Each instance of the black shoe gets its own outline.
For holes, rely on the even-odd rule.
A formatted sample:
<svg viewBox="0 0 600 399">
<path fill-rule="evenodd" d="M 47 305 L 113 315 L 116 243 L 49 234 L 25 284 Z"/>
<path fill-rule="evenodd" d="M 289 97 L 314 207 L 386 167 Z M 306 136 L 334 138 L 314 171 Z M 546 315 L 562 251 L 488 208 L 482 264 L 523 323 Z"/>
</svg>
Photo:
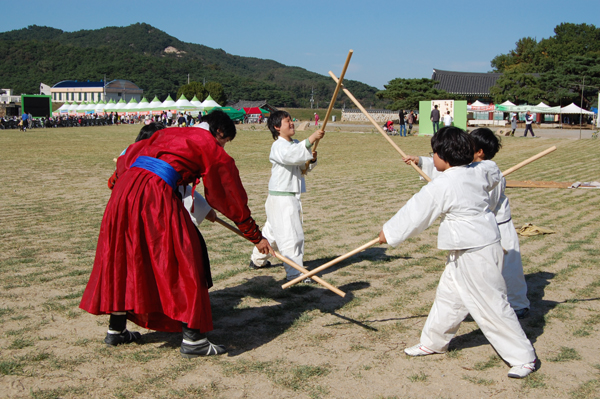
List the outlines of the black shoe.
<svg viewBox="0 0 600 399">
<path fill-rule="evenodd" d="M 119 333 L 107 333 L 104 341 L 107 345 L 112 346 L 117 346 L 123 344 L 128 344 L 136 341 L 141 338 L 141 334 L 138 332 L 131 332 L 126 329 Z"/>
<path fill-rule="evenodd" d="M 311 278 L 307 278 L 303 280 L 302 283 L 307 284 L 315 284 L 315 281 Z"/>
<path fill-rule="evenodd" d="M 264 268 L 268 268 L 272 266 L 271 265 L 270 261 L 266 261 L 264 265 L 262 266 L 258 266 L 251 260 L 249 264 L 249 268 L 253 270 Z"/>
<path fill-rule="evenodd" d="M 524 309 L 515 310 L 515 313 L 518 319 L 524 319 L 528 317 L 529 315 L 529 308 L 522 308 Z"/>
<path fill-rule="evenodd" d="M 208 339 L 204 338 L 196 344 L 187 343 L 186 340 L 182 342 L 180 350 L 182 357 L 187 358 L 194 358 L 202 356 L 207 356 L 220 355 L 226 353 L 227 349 L 222 345 L 216 345 L 211 343 Z"/>
</svg>

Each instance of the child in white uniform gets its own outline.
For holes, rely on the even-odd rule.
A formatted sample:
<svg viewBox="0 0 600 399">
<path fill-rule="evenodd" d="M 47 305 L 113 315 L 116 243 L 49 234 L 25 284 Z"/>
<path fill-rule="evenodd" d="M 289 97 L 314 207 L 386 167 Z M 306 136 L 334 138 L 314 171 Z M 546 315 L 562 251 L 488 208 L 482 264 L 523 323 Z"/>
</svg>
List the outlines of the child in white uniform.
<svg viewBox="0 0 600 399">
<path fill-rule="evenodd" d="M 502 176 L 502 181 L 490 193 L 490 208 L 495 215 L 501 237 L 501 244 L 505 252 L 502 274 L 506 284 L 508 301 L 520 320 L 528 316 L 530 303 L 527 297 L 527 289 L 520 252 L 519 240 L 511 218 L 511 212 L 508 199 L 505 195 L 506 180 Z M 496 135 L 489 128 L 478 128 L 471 133 L 474 143 L 474 162 L 492 159 L 501 147 L 500 143 Z M 432 180 L 442 174 L 435 169 L 432 158 L 411 156 L 409 155 L 403 160 L 415 162 Z"/>
<path fill-rule="evenodd" d="M 490 207 L 496 218 L 501 237 L 501 244 L 505 252 L 502 273 L 507 286 L 507 297 L 519 320 L 528 316 L 530 303 L 527 297 L 527 285 L 525 279 L 520 251 L 519 239 L 512 221 L 510 207 L 508 199 L 505 195 L 506 181 L 503 176 L 501 183 L 490 192 Z M 474 162 L 492 159 L 501 147 L 498 137 L 488 128 L 478 128 L 471 133 L 474 143 Z"/>
<path fill-rule="evenodd" d="M 307 139 L 301 142 L 292 138 L 295 133 L 295 128 L 290 115 L 284 111 L 275 111 L 268 119 L 267 124 L 275 141 L 272 146 L 269 158 L 272 164 L 272 172 L 268 187 L 269 193 L 265 206 L 267 219 L 262 231 L 263 236 L 268 240 L 274 250 L 279 250 L 281 254 L 303 267 L 304 236 L 302 225 L 302 208 L 300 200 L 300 194 L 306 191 L 304 177 L 302 173 L 306 162 L 310 162 L 309 171 L 316 165 L 317 157 L 316 152 L 311 152 L 311 147 L 317 139 L 321 139 L 324 135 L 324 130 L 317 130 Z M 262 254 L 258 251 L 253 250 L 249 267 L 253 269 L 270 266 L 270 254 Z M 300 276 L 300 272 L 284 263 L 287 280 L 291 280 Z M 307 279 L 307 283 L 313 280 Z"/>
<path fill-rule="evenodd" d="M 489 192 L 501 182 L 502 176 L 495 164 L 489 161 L 472 163 L 474 154 L 472 139 L 467 133 L 457 127 L 443 127 L 432 137 L 433 163 L 441 175 L 434 179 L 413 196 L 397 214 L 384 225 L 380 235 L 380 242 L 396 246 L 405 240 L 418 234 L 434 223 L 438 216 L 442 217 L 438 234 L 438 248 L 449 251 L 445 269 L 438 285 L 435 300 L 421 334 L 421 343 L 404 350 L 409 356 L 421 356 L 445 352 L 464 318 L 469 312 L 488 340 L 502 358 L 512 366 L 507 376 L 515 378 L 523 378 L 535 370 L 536 355 L 507 300 L 505 283 L 502 276 L 503 254 L 496 220 L 489 207 Z"/>
</svg>

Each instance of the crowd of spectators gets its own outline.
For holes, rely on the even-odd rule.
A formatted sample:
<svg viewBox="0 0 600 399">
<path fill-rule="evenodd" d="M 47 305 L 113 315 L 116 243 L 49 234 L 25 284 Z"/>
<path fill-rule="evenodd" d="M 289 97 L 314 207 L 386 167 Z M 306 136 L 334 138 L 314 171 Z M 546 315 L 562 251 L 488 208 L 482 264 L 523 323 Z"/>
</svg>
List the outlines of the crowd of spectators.
<svg viewBox="0 0 600 399">
<path fill-rule="evenodd" d="M 112 113 L 106 115 L 90 114 L 75 116 L 67 115 L 52 117 L 33 118 L 30 114 L 24 114 L 20 117 L 16 116 L 8 117 L 0 117 L 0 130 L 5 129 L 18 129 L 24 131 L 33 128 L 46 128 L 113 125 L 143 123 L 148 123 L 152 121 L 161 122 L 166 126 L 193 126 L 201 117 L 201 113 L 196 117 L 186 113 L 173 114 L 170 112 L 164 112 L 159 115 L 138 116 L 136 115 L 120 115 Z"/>
</svg>

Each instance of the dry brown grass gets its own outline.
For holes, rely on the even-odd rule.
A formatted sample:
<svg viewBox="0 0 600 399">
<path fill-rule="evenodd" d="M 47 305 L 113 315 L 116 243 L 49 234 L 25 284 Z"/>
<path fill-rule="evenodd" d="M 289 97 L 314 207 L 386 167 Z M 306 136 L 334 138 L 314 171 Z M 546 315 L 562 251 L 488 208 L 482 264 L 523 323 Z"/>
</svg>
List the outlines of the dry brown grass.
<svg viewBox="0 0 600 399">
<path fill-rule="evenodd" d="M 528 222 L 554 229 L 557 234 L 521 239 L 521 244 L 533 313 L 522 324 L 543 363 L 541 370 L 525 381 L 508 380 L 505 368 L 474 323 L 463 323 L 448 355 L 409 359 L 401 349 L 417 342 L 446 258 L 436 247 L 437 225 L 397 248 L 374 247 L 328 270 L 323 277 L 349 294 L 343 299 L 318 287 L 300 286 L 281 291 L 284 273 L 281 267 L 257 271 L 247 270 L 251 246 L 222 227 L 205 222 L 200 227 L 208 244 L 216 283 L 211 292 L 216 328 L 210 339 L 230 346 L 229 356 L 188 361 L 179 356 L 180 335 L 144 331 L 142 344 L 108 349 L 102 342 L 108 318 L 92 316 L 78 309 L 78 302 L 91 271 L 101 216 L 110 193 L 105 184 L 114 167 L 113 158 L 135 138 L 138 126 L 0 132 L 0 309 L 0 396 L 49 398 L 102 397 L 249 397 L 347 397 L 366 398 L 399 397 L 596 397 L 599 370 L 600 274 L 598 268 L 600 220 L 600 194 L 599 190 L 508 189 L 516 227 Z M 332 132 L 319 145 L 319 166 L 308 178 L 308 192 L 303 198 L 306 245 L 305 264 L 311 269 L 376 237 L 381 227 L 422 185 L 416 174 L 378 134 Z M 557 151 L 510 176 L 514 180 L 600 181 L 600 141 L 504 138 L 504 148 L 495 160 L 503 170 L 555 144 Z M 268 155 L 272 139 L 265 130 L 242 131 L 226 149 L 237 161 L 257 221 L 264 223 L 264 203 L 270 171 Z M 393 138 L 408 154 L 426 154 L 430 151 L 427 137 Z"/>
</svg>

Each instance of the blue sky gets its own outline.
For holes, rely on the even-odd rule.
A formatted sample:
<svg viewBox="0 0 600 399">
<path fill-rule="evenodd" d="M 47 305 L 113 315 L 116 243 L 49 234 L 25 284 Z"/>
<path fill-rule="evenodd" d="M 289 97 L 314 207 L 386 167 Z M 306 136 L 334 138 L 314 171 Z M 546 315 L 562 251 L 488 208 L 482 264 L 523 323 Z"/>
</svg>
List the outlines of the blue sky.
<svg viewBox="0 0 600 399">
<path fill-rule="evenodd" d="M 297 66 L 325 75 L 330 69 L 339 76 L 349 48 L 355 51 L 346 78 L 358 80 L 380 88 L 393 78 L 430 78 L 433 68 L 458 71 L 485 72 L 491 70 L 490 62 L 496 55 L 509 52 L 519 38 L 530 36 L 539 40 L 553 35 L 555 26 L 563 22 L 596 24 L 600 21 L 600 0 L 497 1 L 405 1 L 399 0 L 293 1 L 201 1 L 113 0 L 91 1 L 87 0 L 29 1 L 2 1 L 2 31 L 24 28 L 29 25 L 49 26 L 67 31 L 101 28 L 107 26 L 125 26 L 139 22 L 145 22 L 183 41 L 222 49 L 231 54 L 275 60 L 289 66 Z"/>
</svg>

